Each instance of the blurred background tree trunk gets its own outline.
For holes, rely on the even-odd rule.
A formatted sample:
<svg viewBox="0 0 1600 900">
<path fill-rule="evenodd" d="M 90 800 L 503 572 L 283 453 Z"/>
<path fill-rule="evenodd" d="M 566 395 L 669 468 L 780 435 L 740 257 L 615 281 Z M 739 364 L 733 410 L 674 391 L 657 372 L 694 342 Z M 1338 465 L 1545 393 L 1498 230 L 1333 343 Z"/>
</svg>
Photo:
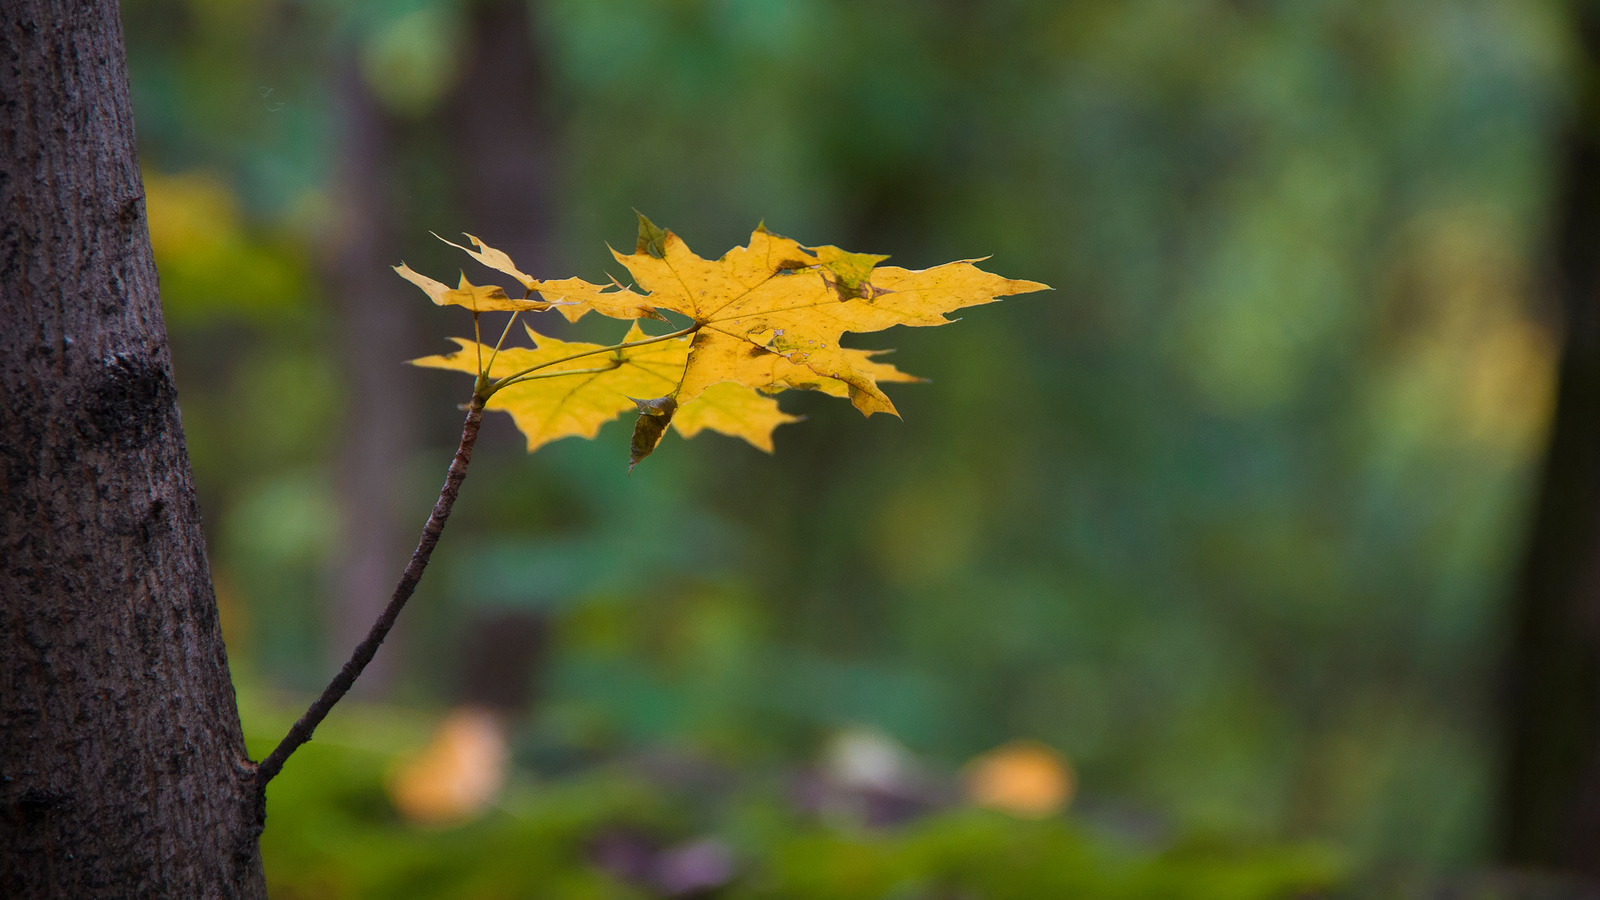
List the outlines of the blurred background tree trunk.
<svg viewBox="0 0 1600 900">
<path fill-rule="evenodd" d="M 547 52 L 537 26 L 537 4 L 522 0 L 481 0 L 468 6 L 462 70 L 458 86 L 444 102 L 440 118 L 460 164 L 457 176 L 462 219 L 477 236 L 512 255 L 524 272 L 551 278 L 557 181 L 556 124 L 546 63 Z M 459 656 L 460 701 L 496 709 L 508 715 L 524 711 L 533 696 L 533 682 L 542 664 L 547 618 L 542 612 L 479 607 L 470 614 Z M 488 333 L 498 334 L 500 316 L 487 316 Z"/>
<path fill-rule="evenodd" d="M 388 600 L 420 522 L 408 525 L 400 520 L 398 503 L 406 463 L 417 443 L 416 394 L 399 364 L 415 341 L 412 308 L 389 267 L 399 262 L 399 249 L 393 227 L 399 212 L 394 201 L 396 124 L 365 81 L 354 53 L 339 65 L 335 101 L 339 107 L 339 156 L 333 192 L 337 209 L 339 242 L 324 263 L 325 278 L 340 316 L 340 363 L 348 390 L 345 427 L 337 469 L 342 520 L 340 552 L 333 559 L 332 631 L 334 638 L 327 650 L 334 665 L 341 665 L 371 627 Z M 398 654 L 393 646 L 375 657 L 354 689 L 367 696 L 382 694 L 393 680 Z"/>
<path fill-rule="evenodd" d="M 554 118 L 551 114 L 542 43 L 535 32 L 536 16 L 526 0 L 487 0 L 469 5 L 463 69 L 457 90 L 444 104 L 443 122 L 461 165 L 459 173 L 463 218 L 478 235 L 514 257 L 523 270 L 540 278 L 548 275 L 554 204 Z"/>
<path fill-rule="evenodd" d="M 1517 589 L 1505 708 L 1506 757 L 1502 786 L 1502 858 L 1515 865 L 1560 868 L 1600 877 L 1600 96 L 1594 81 L 1600 58 L 1600 12 L 1593 3 L 1574 3 L 1581 82 L 1557 175 L 1553 259 L 1564 332 L 1557 395 L 1546 458 Z"/>
<path fill-rule="evenodd" d="M 528 4 L 519 0 L 488 0 L 467 6 L 455 86 L 426 118 L 408 123 L 389 110 L 363 74 L 357 54 L 351 53 L 340 69 L 337 100 L 340 105 L 340 159 L 334 188 L 341 240 L 325 264 L 325 277 L 341 315 L 341 359 L 352 397 L 338 469 L 345 541 L 333 569 L 335 641 L 329 649 L 337 664 L 364 635 L 381 610 L 408 551 L 416 523 L 404 520 L 399 506 L 406 465 L 421 441 L 416 398 L 422 393 L 398 362 L 415 354 L 418 315 L 391 269 L 408 243 L 391 224 L 416 218 L 401 169 L 404 158 L 427 150 L 411 146 L 410 135 L 418 127 L 443 133 L 450 146 L 460 220 L 474 233 L 515 257 L 525 270 L 537 273 L 548 264 L 552 214 L 552 142 L 544 69 Z M 376 658 L 355 689 L 369 696 L 382 694 L 392 682 L 402 653 L 392 646 Z M 499 322 L 485 322 L 486 332 L 498 333 Z"/>
<path fill-rule="evenodd" d="M 253 769 L 248 763 L 224 649 L 176 397 L 138 166 L 118 5 L 110 0 L 75 3 L 20 0 L 0 12 L 0 116 L 0 323 L 0 472 L 0 532 L 3 536 L 0 631 L 0 894 L 9 897 L 264 897 Z"/>
</svg>

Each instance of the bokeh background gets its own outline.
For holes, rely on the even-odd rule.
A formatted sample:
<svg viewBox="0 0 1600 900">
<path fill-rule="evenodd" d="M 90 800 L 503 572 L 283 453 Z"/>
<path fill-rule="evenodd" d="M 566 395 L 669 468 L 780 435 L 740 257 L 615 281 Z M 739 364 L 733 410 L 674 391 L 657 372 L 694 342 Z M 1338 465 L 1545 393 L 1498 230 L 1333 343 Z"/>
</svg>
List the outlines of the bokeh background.
<svg viewBox="0 0 1600 900">
<path fill-rule="evenodd" d="M 265 752 L 363 634 L 407 557 L 453 451 L 467 379 L 403 365 L 471 331 L 464 312 L 436 309 L 388 267 L 493 280 L 431 235 L 479 234 L 538 277 L 624 278 L 605 246 L 632 247 L 636 207 L 710 258 L 745 240 L 757 222 L 804 242 L 881 253 L 910 268 L 988 255 L 987 269 L 1056 288 L 967 312 L 958 326 L 877 334 L 854 345 L 898 348 L 895 364 L 932 381 L 890 389 L 904 421 L 791 391 L 772 457 L 724 437 L 673 438 L 628 478 L 626 423 L 528 455 L 508 419 L 492 418 L 435 563 L 370 677 L 274 784 L 264 848 L 275 897 L 1276 897 L 1327 891 L 1412 893 L 1495 866 L 1506 729 L 1496 703 L 1552 407 L 1563 324 L 1550 287 L 1564 137 L 1583 77 L 1570 10 L 1542 0 L 1079 0 L 456 0 L 127 0 L 123 8 L 152 238 L 231 661 L 253 750 Z M 561 337 L 619 340 L 617 322 L 538 323 Z"/>
</svg>

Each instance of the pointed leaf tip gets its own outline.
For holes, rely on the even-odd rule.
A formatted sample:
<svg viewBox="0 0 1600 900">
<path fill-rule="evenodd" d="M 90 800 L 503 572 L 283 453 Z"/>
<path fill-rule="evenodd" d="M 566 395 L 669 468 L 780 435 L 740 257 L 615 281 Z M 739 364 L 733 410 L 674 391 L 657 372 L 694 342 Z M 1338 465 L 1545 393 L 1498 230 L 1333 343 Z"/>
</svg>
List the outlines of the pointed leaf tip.
<svg viewBox="0 0 1600 900">
<path fill-rule="evenodd" d="M 497 392 L 489 407 L 508 411 L 527 436 L 529 450 L 566 435 L 593 437 L 601 424 L 633 407 L 638 413 L 630 448 L 629 472 L 655 450 L 669 426 L 686 438 L 702 430 L 718 431 L 771 453 L 775 427 L 798 419 L 781 411 L 772 395 L 786 389 L 808 389 L 848 398 L 864 415 L 899 414 L 881 388 L 888 383 L 926 381 L 873 358 L 876 352 L 838 346 L 842 334 L 876 332 L 895 325 L 928 326 L 950 324 L 949 312 L 1048 287 L 984 272 L 968 259 L 917 271 L 886 265 L 882 255 L 848 252 L 833 246 L 809 248 L 758 225 L 747 247 L 737 247 L 712 262 L 693 254 L 680 238 L 639 212 L 635 254 L 612 253 L 633 275 L 638 288 L 625 288 L 614 278 L 600 286 L 574 279 L 523 282 L 545 299 L 509 301 L 501 289 L 463 284 L 453 288 L 399 266 L 396 270 L 435 300 L 482 310 L 556 307 L 570 320 L 588 311 L 636 321 L 623 343 L 608 348 L 534 337 L 534 348 L 505 348 L 495 357 L 494 368 L 504 374 L 546 369 Z M 660 311 L 685 315 L 695 324 L 672 340 L 648 339 L 636 322 L 641 318 L 665 318 Z M 477 373 L 476 352 L 416 360 L 416 364 Z M 500 271 L 517 275 L 510 260 L 467 233 L 476 250 L 461 248 Z M 607 351 L 610 367 L 595 364 L 598 351 Z M 649 401 L 629 398 L 669 393 Z"/>
<path fill-rule="evenodd" d="M 876 266 L 890 257 L 886 255 L 845 252 L 837 247 L 830 245 L 812 248 L 825 269 L 835 277 L 835 288 L 841 300 L 859 299 L 872 299 L 877 293 L 869 281 Z"/>
<path fill-rule="evenodd" d="M 639 222 L 639 231 L 636 246 L 636 253 L 646 253 L 653 258 L 662 259 L 665 253 L 665 245 L 668 233 L 657 226 L 646 216 L 641 212 L 635 209 Z"/>
</svg>

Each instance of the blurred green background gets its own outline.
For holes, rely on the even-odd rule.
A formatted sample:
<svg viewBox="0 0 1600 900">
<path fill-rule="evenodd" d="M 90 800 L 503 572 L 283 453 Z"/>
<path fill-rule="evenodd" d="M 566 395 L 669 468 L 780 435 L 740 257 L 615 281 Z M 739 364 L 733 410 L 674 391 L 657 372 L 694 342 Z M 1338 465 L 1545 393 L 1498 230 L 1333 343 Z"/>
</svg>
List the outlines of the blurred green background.
<svg viewBox="0 0 1600 900">
<path fill-rule="evenodd" d="M 773 457 L 721 436 L 668 441 L 629 479 L 626 423 L 528 455 L 508 421 L 493 418 L 434 564 L 359 703 L 341 707 L 274 785 L 265 848 L 275 897 L 759 895 L 813 897 L 1283 896 L 1350 883 L 1402 884 L 1478 869 L 1491 853 L 1499 744 L 1493 702 L 1511 586 L 1549 417 L 1559 336 L 1543 285 L 1557 145 L 1574 82 L 1570 28 L 1561 5 L 1530 0 L 1082 0 L 657 0 L 127 0 L 123 9 L 150 220 L 188 437 L 247 731 L 262 753 L 342 660 L 401 570 L 454 447 L 467 379 L 401 365 L 471 330 L 387 270 L 400 261 L 447 281 L 469 261 L 429 235 L 479 234 L 538 277 L 624 277 L 605 247 L 631 248 L 636 206 L 708 258 L 744 241 L 757 221 L 803 242 L 886 254 L 910 268 L 988 255 L 987 269 L 1056 288 L 968 312 L 954 328 L 893 330 L 854 345 L 898 348 L 895 364 L 932 382 L 890 388 L 904 422 L 796 391 L 780 400 L 808 421 L 780 429 Z M 395 811 L 395 775 L 462 705 L 493 708 L 508 763 L 489 808 L 426 827 Z M 1077 778 L 1066 812 L 1035 819 L 970 808 L 970 759 L 1019 739 L 1053 747 Z M 659 874 L 694 847 L 725 855 L 724 877 L 686 887 Z M 618 323 L 584 322 L 552 333 L 617 340 Z"/>
</svg>

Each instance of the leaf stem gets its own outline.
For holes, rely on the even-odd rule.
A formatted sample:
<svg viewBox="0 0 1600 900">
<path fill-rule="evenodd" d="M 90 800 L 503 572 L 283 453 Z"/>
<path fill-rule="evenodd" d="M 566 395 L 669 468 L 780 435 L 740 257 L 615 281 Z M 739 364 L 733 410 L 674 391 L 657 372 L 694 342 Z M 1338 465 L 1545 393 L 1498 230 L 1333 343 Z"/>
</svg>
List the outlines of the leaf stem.
<svg viewBox="0 0 1600 900">
<path fill-rule="evenodd" d="M 501 389 L 517 381 L 526 380 L 523 376 L 544 368 L 595 354 L 618 351 L 675 339 L 697 332 L 701 326 L 698 322 L 687 327 L 671 333 L 630 342 L 624 342 L 577 353 L 568 356 L 538 364 L 499 379 L 489 384 L 484 399 Z"/>
<path fill-rule="evenodd" d="M 505 339 L 521 310 L 513 312 L 495 346 L 488 364 L 485 366 L 480 365 L 480 373 L 486 376 L 488 372 L 492 368 Z"/>
<path fill-rule="evenodd" d="M 280 772 L 286 759 L 301 746 L 310 740 L 315 729 L 350 688 L 374 656 L 419 582 L 442 532 L 465 477 L 479 429 L 484 408 L 484 398 L 474 395 L 468 406 L 460 443 L 450 465 L 444 485 L 423 530 L 417 546 L 393 593 L 392 598 L 367 635 L 338 673 L 272 752 L 256 766 L 257 786 L 263 791 L 268 782 Z"/>
<path fill-rule="evenodd" d="M 474 331 L 474 341 L 476 352 L 477 365 L 480 380 L 486 377 L 487 370 L 483 366 L 481 350 L 482 346 L 478 311 L 475 308 L 472 312 Z"/>
<path fill-rule="evenodd" d="M 611 364 L 604 366 L 580 369 L 526 374 L 518 377 L 514 380 L 498 387 L 504 387 L 533 380 L 583 374 L 594 374 L 612 371 L 621 365 L 621 360 L 613 360 Z"/>
</svg>

